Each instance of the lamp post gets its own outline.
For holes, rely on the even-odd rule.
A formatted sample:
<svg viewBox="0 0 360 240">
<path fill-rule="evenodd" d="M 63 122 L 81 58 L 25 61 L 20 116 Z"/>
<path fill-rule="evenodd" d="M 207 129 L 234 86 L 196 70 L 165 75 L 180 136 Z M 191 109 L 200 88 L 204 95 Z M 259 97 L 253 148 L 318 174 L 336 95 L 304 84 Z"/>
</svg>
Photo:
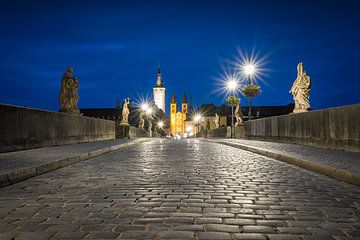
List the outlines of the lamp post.
<svg viewBox="0 0 360 240">
<path fill-rule="evenodd" d="M 244 92 L 245 96 L 249 98 L 249 104 L 248 119 L 251 120 L 252 116 L 251 107 L 252 109 L 252 97 L 254 97 L 259 93 L 259 89 L 257 92 L 254 88 L 258 86 L 253 85 L 252 78 L 252 76 L 254 75 L 256 68 L 254 64 L 249 63 L 245 65 L 244 64 L 243 70 L 247 78 L 247 81 L 249 85 L 245 87 Z M 258 89 L 257 87 L 256 89 Z"/>
<path fill-rule="evenodd" d="M 195 139 L 197 134 L 199 122 L 201 121 L 201 115 L 200 114 L 196 114 L 194 117 L 195 127 L 196 125 L 195 134 Z"/>
<path fill-rule="evenodd" d="M 230 93 L 231 93 L 229 97 L 228 96 L 229 101 L 227 101 L 228 103 L 231 107 L 232 112 L 231 117 L 231 138 L 233 138 L 234 118 L 234 104 L 231 100 L 235 98 L 235 95 L 234 97 L 237 87 L 238 89 L 238 84 L 235 78 L 232 78 L 228 80 L 227 84 L 227 88 Z"/>
</svg>

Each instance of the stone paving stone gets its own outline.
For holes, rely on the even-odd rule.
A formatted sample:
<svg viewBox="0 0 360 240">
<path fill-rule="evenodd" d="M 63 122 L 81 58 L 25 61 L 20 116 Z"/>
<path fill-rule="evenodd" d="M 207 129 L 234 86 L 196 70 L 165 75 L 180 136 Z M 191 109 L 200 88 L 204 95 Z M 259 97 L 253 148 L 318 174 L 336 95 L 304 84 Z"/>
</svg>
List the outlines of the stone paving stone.
<svg viewBox="0 0 360 240">
<path fill-rule="evenodd" d="M 183 231 L 202 231 L 204 230 L 204 226 L 202 225 L 197 225 L 191 224 L 193 225 L 177 225 L 173 227 L 174 230 Z"/>
<path fill-rule="evenodd" d="M 165 218 L 164 221 L 165 224 L 192 224 L 194 222 L 193 218 L 177 217 L 173 217 L 169 218 Z"/>
<path fill-rule="evenodd" d="M 275 232 L 274 228 L 267 226 L 242 226 L 241 229 L 243 232 L 252 233 L 275 233 Z"/>
<path fill-rule="evenodd" d="M 236 233 L 233 235 L 235 239 L 242 240 L 267 240 L 266 236 L 264 234 L 252 233 Z"/>
<path fill-rule="evenodd" d="M 146 231 L 136 230 L 130 230 L 125 232 L 120 235 L 121 239 L 154 239 L 154 238 L 156 235 L 157 231 L 150 231 L 144 230 Z"/>
<path fill-rule="evenodd" d="M 82 239 L 86 237 L 89 233 L 87 232 L 77 232 L 63 231 L 65 232 L 60 232 L 54 236 L 54 239 Z"/>
<path fill-rule="evenodd" d="M 197 224 L 221 224 L 222 222 L 222 218 L 195 218 L 194 222 Z"/>
<path fill-rule="evenodd" d="M 195 139 L 182 141 L 158 140 L 116 151 L 45 174 L 1 189 L 0 200 L 0 230 L 2 234 L 30 234 L 22 236 L 33 236 L 31 232 L 41 232 L 39 238 L 57 237 L 60 232 L 79 239 L 84 233 L 86 238 L 99 238 L 112 237 L 120 239 L 166 239 L 165 233 L 176 236 L 176 232 L 185 232 L 183 238 L 210 239 L 264 238 L 283 239 L 289 238 L 316 239 L 357 238 L 360 227 L 360 211 L 358 206 L 359 187 L 341 182 L 288 164 L 230 147 Z"/>
<path fill-rule="evenodd" d="M 276 229 L 279 233 L 284 234 L 290 234 L 307 235 L 311 233 L 307 230 L 307 229 L 299 227 L 276 227 Z"/>
<path fill-rule="evenodd" d="M 258 225 L 265 226 L 278 227 L 282 227 L 286 226 L 286 225 L 285 221 L 277 220 L 256 220 L 256 224 Z"/>
<path fill-rule="evenodd" d="M 226 232 L 240 232 L 240 230 L 239 226 L 234 225 L 220 224 L 205 224 L 204 226 L 206 231 Z"/>
<path fill-rule="evenodd" d="M 295 235 L 279 234 L 268 234 L 266 235 L 268 240 L 302 240 L 302 237 L 299 235 Z"/>
<path fill-rule="evenodd" d="M 193 239 L 194 237 L 194 232 L 188 231 L 165 231 L 167 232 L 162 232 L 160 235 L 160 239 L 182 239 L 184 240 L 189 239 Z"/>
<path fill-rule="evenodd" d="M 90 232 L 90 234 L 85 238 L 90 239 L 115 239 L 120 235 L 119 233 L 103 231 L 96 231 L 94 232 Z"/>
<path fill-rule="evenodd" d="M 240 226 L 249 225 L 255 225 L 255 221 L 251 219 L 241 219 L 237 218 L 235 219 L 231 218 L 228 218 L 224 219 L 224 224 L 237 225 L 242 225 Z"/>
<path fill-rule="evenodd" d="M 36 231 L 32 232 L 28 231 L 29 232 L 21 232 L 17 233 L 15 239 L 18 240 L 45 240 L 49 239 L 55 235 L 55 233 L 52 233 L 40 231 Z"/>
<path fill-rule="evenodd" d="M 201 240 L 226 240 L 231 239 L 231 235 L 229 233 L 219 232 L 199 232 L 198 235 L 198 239 Z"/>
<path fill-rule="evenodd" d="M 92 225 L 84 225 L 81 229 L 81 231 L 105 231 L 103 232 L 108 231 L 112 231 L 112 229 L 113 229 L 115 225 L 113 224 L 96 224 Z"/>
</svg>

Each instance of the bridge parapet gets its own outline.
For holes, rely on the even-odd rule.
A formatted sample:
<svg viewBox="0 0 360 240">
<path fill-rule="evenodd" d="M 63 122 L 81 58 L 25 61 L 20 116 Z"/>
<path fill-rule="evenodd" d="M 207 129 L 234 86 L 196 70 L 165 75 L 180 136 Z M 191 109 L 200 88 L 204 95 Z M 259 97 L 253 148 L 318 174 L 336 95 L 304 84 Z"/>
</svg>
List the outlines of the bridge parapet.
<svg viewBox="0 0 360 240">
<path fill-rule="evenodd" d="M 360 104 L 345 106 L 313 111 L 302 113 L 292 114 L 254 120 L 248 121 L 244 123 L 245 127 L 245 137 L 248 139 L 273 141 L 278 142 L 287 142 L 341 150 L 360 152 Z"/>
</svg>

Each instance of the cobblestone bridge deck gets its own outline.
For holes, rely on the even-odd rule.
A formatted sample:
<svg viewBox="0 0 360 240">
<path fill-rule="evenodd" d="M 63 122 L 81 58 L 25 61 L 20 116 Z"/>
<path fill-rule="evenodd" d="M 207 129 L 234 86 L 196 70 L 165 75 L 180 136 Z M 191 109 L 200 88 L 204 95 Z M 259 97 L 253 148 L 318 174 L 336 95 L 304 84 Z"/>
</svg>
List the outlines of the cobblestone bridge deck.
<svg viewBox="0 0 360 240">
<path fill-rule="evenodd" d="M 102 239 L 285 239 L 289 240 L 296 239 L 308 240 L 313 239 L 360 239 L 360 187 L 353 185 L 285 163 L 232 147 L 196 139 L 194 140 L 155 140 L 115 151 L 48 173 L 0 189 L 0 239 Z"/>
</svg>

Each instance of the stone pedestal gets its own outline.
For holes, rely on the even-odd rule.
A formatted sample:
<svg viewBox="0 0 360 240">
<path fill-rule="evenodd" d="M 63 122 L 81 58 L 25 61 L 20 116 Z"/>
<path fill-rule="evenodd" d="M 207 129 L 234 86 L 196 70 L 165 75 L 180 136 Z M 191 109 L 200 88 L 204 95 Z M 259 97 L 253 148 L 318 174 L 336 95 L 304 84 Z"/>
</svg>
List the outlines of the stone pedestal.
<svg viewBox="0 0 360 240">
<path fill-rule="evenodd" d="M 129 124 L 119 124 L 115 126 L 116 138 L 117 139 L 129 138 L 148 137 L 148 132 L 143 129 L 142 129 L 128 125 Z"/>
<path fill-rule="evenodd" d="M 116 139 L 130 138 L 130 126 L 127 124 L 118 124 L 120 125 L 116 125 Z"/>
<path fill-rule="evenodd" d="M 244 139 L 245 137 L 245 128 L 243 124 L 241 125 L 235 126 L 234 129 L 234 138 L 239 139 Z"/>
</svg>

